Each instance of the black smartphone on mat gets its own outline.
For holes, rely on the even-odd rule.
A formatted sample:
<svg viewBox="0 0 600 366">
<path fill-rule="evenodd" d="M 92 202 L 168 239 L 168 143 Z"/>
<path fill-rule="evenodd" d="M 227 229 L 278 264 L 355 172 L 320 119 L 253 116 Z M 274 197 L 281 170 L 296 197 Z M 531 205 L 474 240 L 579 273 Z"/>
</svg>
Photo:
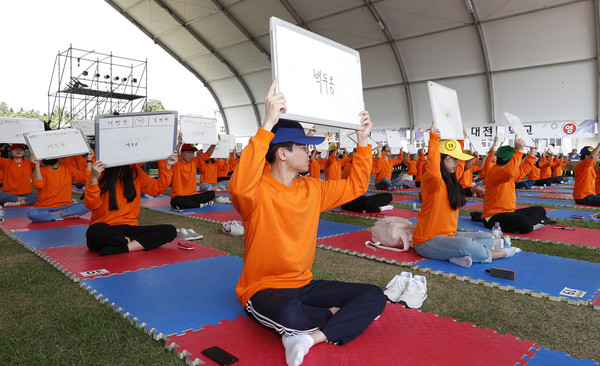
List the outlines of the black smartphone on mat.
<svg viewBox="0 0 600 366">
<path fill-rule="evenodd" d="M 221 348 L 217 346 L 213 346 L 200 352 L 205 355 L 220 365 L 225 366 L 230 365 L 240 360 L 239 359 Z"/>
</svg>

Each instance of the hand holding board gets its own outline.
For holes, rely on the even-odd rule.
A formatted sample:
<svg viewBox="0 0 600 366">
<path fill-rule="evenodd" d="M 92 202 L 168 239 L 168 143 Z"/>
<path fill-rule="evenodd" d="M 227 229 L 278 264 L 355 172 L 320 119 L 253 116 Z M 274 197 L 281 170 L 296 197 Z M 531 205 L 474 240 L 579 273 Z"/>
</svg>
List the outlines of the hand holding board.
<svg viewBox="0 0 600 366">
<path fill-rule="evenodd" d="M 102 115 L 96 116 L 95 124 L 96 132 L 96 159 L 105 163 L 108 167 L 119 166 L 166 159 L 175 149 L 177 138 L 177 112 L 171 111 L 161 112 L 132 113 L 117 115 Z"/>
</svg>

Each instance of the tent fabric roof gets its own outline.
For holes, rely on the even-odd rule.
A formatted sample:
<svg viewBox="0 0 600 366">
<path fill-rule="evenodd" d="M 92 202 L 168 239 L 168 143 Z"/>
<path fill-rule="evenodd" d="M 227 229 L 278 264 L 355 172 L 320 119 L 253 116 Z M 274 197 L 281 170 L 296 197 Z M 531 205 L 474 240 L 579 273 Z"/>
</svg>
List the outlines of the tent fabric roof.
<svg viewBox="0 0 600 366">
<path fill-rule="evenodd" d="M 105 0 L 204 83 L 216 101 L 228 131 L 238 136 L 252 136 L 261 123 L 264 112 L 263 100 L 271 80 L 269 17 L 275 16 L 360 51 L 365 102 L 377 128 L 390 128 L 430 126 L 432 118 L 426 82 L 431 80 L 457 90 L 463 123 L 468 126 L 503 120 L 501 110 L 507 110 L 528 122 L 598 119 L 598 45 L 600 41 L 598 0 L 250 0 Z"/>
</svg>

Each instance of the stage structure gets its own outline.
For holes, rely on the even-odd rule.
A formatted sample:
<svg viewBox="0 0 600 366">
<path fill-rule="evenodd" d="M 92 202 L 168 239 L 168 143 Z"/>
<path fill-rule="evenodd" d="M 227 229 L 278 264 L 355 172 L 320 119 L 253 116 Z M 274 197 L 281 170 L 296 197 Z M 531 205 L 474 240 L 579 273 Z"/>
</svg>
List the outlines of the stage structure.
<svg viewBox="0 0 600 366">
<path fill-rule="evenodd" d="M 71 46 L 66 50 L 57 54 L 48 91 L 48 113 L 53 129 L 63 127 L 73 120 L 92 120 L 97 115 L 119 113 L 129 113 L 141 110 L 147 99 L 147 60 L 143 61 L 107 54 L 77 49 Z"/>
</svg>

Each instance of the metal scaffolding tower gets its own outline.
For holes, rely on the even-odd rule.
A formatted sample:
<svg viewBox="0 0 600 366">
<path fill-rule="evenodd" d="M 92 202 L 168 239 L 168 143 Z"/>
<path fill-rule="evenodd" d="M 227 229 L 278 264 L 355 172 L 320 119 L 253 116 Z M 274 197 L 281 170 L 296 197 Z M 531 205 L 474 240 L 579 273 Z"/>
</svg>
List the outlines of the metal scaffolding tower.
<svg viewBox="0 0 600 366">
<path fill-rule="evenodd" d="M 113 55 L 77 49 L 71 46 L 65 51 L 59 52 L 56 57 L 48 93 L 48 123 L 52 122 L 54 128 L 59 128 L 73 120 L 92 120 L 96 115 L 116 113 L 126 113 L 141 110 L 147 99 L 147 61 L 136 60 Z"/>
</svg>

